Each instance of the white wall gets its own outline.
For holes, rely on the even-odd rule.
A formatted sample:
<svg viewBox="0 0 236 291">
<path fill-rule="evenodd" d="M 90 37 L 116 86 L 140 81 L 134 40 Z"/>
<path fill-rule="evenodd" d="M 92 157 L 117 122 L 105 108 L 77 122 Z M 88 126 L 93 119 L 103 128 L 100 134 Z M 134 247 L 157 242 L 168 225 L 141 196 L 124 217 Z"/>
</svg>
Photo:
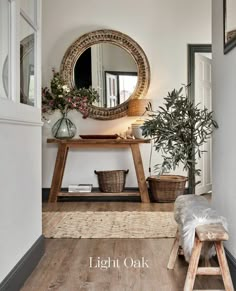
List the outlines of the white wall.
<svg viewBox="0 0 236 291">
<path fill-rule="evenodd" d="M 228 31 L 235 30 L 236 28 L 236 21 L 235 17 L 236 5 L 236 1 L 232 0 L 230 1 L 228 0 L 227 3 L 227 13 L 226 30 Z"/>
<path fill-rule="evenodd" d="M 106 43 L 102 45 L 103 51 L 103 59 L 104 71 L 116 71 L 133 72 L 137 72 L 137 66 L 134 60 L 130 54 L 123 49 L 117 46 L 110 44 L 106 44 Z"/>
<path fill-rule="evenodd" d="M 0 214 L 0 282 L 4 279 L 42 234 L 41 209 L 41 162 L 42 156 L 41 143 L 41 109 L 16 102 L 20 93 L 17 86 L 18 80 L 17 68 L 20 62 L 13 62 L 19 57 L 17 48 L 20 48 L 20 43 L 14 43 L 13 39 L 20 39 L 20 25 L 13 25 L 20 22 L 18 21 L 20 1 L 8 1 L 16 10 L 12 9 L 12 28 L 16 28 L 17 36 L 12 35 L 12 67 L 12 89 L 13 95 L 8 94 L 10 99 L 0 98 L 0 187 L 1 191 Z M 37 80 L 37 87 L 38 91 L 37 98 L 38 102 L 37 105 L 41 103 L 41 81 L 40 57 L 37 55 L 37 66 L 34 71 L 39 72 Z M 40 54 L 40 32 L 39 30 L 37 41 L 38 46 L 36 51 Z M 38 10 L 38 17 L 40 20 L 41 5 L 41 1 L 37 0 Z M 15 97 L 14 92 L 17 92 Z"/>
<path fill-rule="evenodd" d="M 43 45 L 42 56 L 43 86 L 48 85 L 52 76 L 51 71 L 52 66 L 59 69 L 60 63 L 66 50 L 73 41 L 83 34 L 101 28 L 118 30 L 130 36 L 143 48 L 149 60 L 151 69 L 151 84 L 146 97 L 155 100 L 155 106 L 159 105 L 166 94 L 175 87 L 179 88 L 181 84 L 187 82 L 187 43 L 211 43 L 211 0 L 165 0 L 148 0 L 142 3 L 135 0 L 127 1 L 123 0 L 115 1 L 103 0 L 89 0 L 85 1 L 71 0 L 52 0 L 48 1 L 43 0 Z M 83 151 L 69 153 L 68 162 L 63 183 L 64 188 L 70 183 L 83 183 L 90 182 L 97 186 L 97 179 L 92 170 L 113 169 L 130 169 L 127 181 L 127 186 L 137 186 L 130 152 L 126 150 L 88 150 L 84 149 Z M 71 119 L 77 124 L 78 134 L 111 133 L 118 133 L 126 130 L 135 119 L 130 117 L 112 121 L 98 121 L 90 119 L 83 120 L 78 112 L 71 112 Z M 52 117 L 51 123 L 43 129 L 43 187 L 50 187 L 56 154 L 56 146 L 46 144 L 46 138 L 50 136 L 50 125 L 58 118 L 58 114 Z M 142 152 L 146 175 L 148 175 L 149 145 L 142 145 Z M 155 158 L 152 163 L 155 164 Z"/>
<path fill-rule="evenodd" d="M 1 192 L 0 217 L 0 283 L 40 236 L 42 232 L 41 223 L 41 150 L 41 129 L 40 125 L 36 123 L 32 123 L 33 118 L 40 120 L 40 112 L 36 115 L 32 108 L 26 109 L 27 106 L 22 104 L 15 104 L 10 101 L 3 102 L 0 99 L 0 162 L 0 182 Z M 12 118 L 11 113 L 15 112 L 15 118 Z M 24 115 L 16 114 L 21 111 Z"/>
<path fill-rule="evenodd" d="M 236 109 L 236 97 L 235 99 L 236 85 L 235 79 L 236 71 L 236 47 L 224 56 L 223 51 L 223 21 L 222 0 L 212 0 L 213 10 L 213 21 L 212 25 L 213 29 L 212 39 L 213 51 L 212 55 L 213 57 L 213 96 L 213 109 L 215 112 L 215 118 L 219 124 L 219 129 L 215 130 L 213 138 L 213 203 L 219 213 L 227 218 L 229 225 L 230 240 L 226 244 L 227 249 L 236 257 L 236 231 L 235 224 L 236 216 L 235 207 L 236 203 L 235 186 L 236 160 L 235 150 L 236 140 L 235 130 L 236 120 L 235 107 Z"/>
</svg>

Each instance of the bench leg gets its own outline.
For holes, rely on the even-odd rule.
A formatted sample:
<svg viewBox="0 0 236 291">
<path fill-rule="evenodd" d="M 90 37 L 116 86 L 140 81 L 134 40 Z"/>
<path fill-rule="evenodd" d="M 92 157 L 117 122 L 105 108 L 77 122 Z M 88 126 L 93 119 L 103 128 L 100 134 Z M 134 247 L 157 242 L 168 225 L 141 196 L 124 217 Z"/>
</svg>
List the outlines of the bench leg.
<svg viewBox="0 0 236 291">
<path fill-rule="evenodd" d="M 179 233 L 177 229 L 176 235 L 172 248 L 168 263 L 167 268 L 167 269 L 172 270 L 170 269 L 174 269 L 175 262 L 178 254 L 179 246 Z"/>
<path fill-rule="evenodd" d="M 217 255 L 219 264 L 221 271 L 222 276 L 225 288 L 226 291 L 233 291 L 234 289 L 227 262 L 223 245 L 222 241 L 219 241 L 214 243 L 215 245 Z"/>
<path fill-rule="evenodd" d="M 191 256 L 188 269 L 184 287 L 184 291 L 192 291 L 193 289 L 196 276 L 197 272 L 198 265 L 202 247 L 202 242 L 197 238 L 195 238 L 195 241 Z"/>
</svg>

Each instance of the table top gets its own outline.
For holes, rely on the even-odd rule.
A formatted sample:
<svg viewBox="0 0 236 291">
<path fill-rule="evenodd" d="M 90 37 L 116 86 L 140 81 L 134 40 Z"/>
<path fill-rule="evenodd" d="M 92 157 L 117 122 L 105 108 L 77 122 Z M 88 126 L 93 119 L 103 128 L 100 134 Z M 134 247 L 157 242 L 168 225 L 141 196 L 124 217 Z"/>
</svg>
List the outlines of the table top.
<svg viewBox="0 0 236 291">
<path fill-rule="evenodd" d="M 150 139 L 53 139 L 49 138 L 48 140 L 47 138 L 47 143 L 66 144 L 70 144 L 74 145 L 79 144 L 112 144 L 127 144 L 129 145 L 133 144 L 146 143 L 150 143 Z"/>
</svg>

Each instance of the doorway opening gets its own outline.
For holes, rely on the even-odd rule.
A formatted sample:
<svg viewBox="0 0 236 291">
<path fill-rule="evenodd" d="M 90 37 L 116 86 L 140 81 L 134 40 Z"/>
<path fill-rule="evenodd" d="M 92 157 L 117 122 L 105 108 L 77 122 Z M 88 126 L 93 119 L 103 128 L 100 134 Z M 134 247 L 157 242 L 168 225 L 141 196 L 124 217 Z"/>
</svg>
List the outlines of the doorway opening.
<svg viewBox="0 0 236 291">
<path fill-rule="evenodd" d="M 137 84 L 138 78 L 137 72 L 112 71 L 105 71 L 105 95 L 106 99 L 104 103 L 106 108 L 113 107 L 118 105 L 128 100 L 129 97 L 131 96 L 135 89 Z"/>
<path fill-rule="evenodd" d="M 212 111 L 212 93 L 211 70 L 212 48 L 210 44 L 188 44 L 188 84 L 192 84 L 189 88 L 189 97 L 196 105 L 198 104 L 201 109 L 207 108 L 210 111 Z M 213 191 L 212 190 L 212 139 L 209 139 L 207 143 L 203 145 L 202 150 L 207 151 L 203 153 L 201 160 L 196 157 L 197 162 L 197 166 L 201 171 L 201 176 L 196 178 L 197 185 L 195 191 L 196 194 L 199 195 Z"/>
</svg>

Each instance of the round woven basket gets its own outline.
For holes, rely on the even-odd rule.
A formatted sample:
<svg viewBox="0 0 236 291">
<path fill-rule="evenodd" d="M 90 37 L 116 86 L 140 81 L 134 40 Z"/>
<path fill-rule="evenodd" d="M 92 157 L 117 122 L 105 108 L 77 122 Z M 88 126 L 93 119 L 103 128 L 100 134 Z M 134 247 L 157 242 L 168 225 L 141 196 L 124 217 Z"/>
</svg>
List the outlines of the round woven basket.
<svg viewBox="0 0 236 291">
<path fill-rule="evenodd" d="M 185 186 L 187 179 L 188 178 L 183 176 L 177 175 L 162 175 L 158 178 L 157 176 L 152 176 L 147 178 L 148 183 L 149 181 L 149 186 L 153 200 L 157 202 L 173 202 L 179 195 L 183 195 L 185 190 Z"/>
<path fill-rule="evenodd" d="M 130 171 L 128 170 L 122 170 L 102 171 L 96 171 L 95 169 L 94 173 L 98 175 L 98 180 L 99 188 L 101 192 L 109 192 L 114 193 L 123 192 L 124 190 L 126 178 L 126 174 Z"/>
</svg>

